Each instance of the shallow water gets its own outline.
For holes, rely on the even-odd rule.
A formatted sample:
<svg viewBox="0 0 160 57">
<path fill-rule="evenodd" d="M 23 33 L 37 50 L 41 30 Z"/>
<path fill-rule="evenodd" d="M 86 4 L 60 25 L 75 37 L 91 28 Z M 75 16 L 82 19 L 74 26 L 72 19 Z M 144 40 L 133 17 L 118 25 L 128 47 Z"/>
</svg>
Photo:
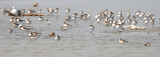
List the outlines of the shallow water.
<svg viewBox="0 0 160 57">
<path fill-rule="evenodd" d="M 25 20 L 29 17 L 32 22 L 33 23 L 29 25 L 33 27 L 34 28 L 28 31 L 34 31 L 42 33 L 42 34 L 39 38 L 35 39 L 30 39 L 27 34 L 27 31 L 22 31 L 17 28 L 13 28 L 9 21 L 10 17 L 12 16 L 2 15 L 1 13 L 0 17 L 1 21 L 0 22 L 0 57 L 53 57 L 156 57 L 160 56 L 159 54 L 160 50 L 160 45 L 157 43 L 160 43 L 160 36 L 157 32 L 160 30 L 159 27 L 159 17 L 160 13 L 159 9 L 160 9 L 157 5 L 159 5 L 159 0 L 149 1 L 144 0 L 138 1 L 140 0 L 122 0 L 124 1 L 118 0 L 1 0 L 0 2 L 1 8 L 9 9 L 13 6 L 15 6 L 19 9 L 27 9 L 25 10 L 32 9 L 37 10 L 42 9 L 42 14 L 48 14 L 46 8 L 49 7 L 56 9 L 54 8 L 58 7 L 59 8 L 58 17 L 53 16 L 53 17 L 48 16 L 44 16 L 45 19 L 53 20 L 51 24 L 46 24 L 46 22 L 44 21 L 38 21 L 37 18 L 39 17 L 32 17 L 24 16 L 26 17 L 21 17 L 21 19 Z M 108 7 L 109 11 L 113 11 L 116 13 L 121 10 L 123 11 L 124 18 L 125 16 L 126 18 L 125 14 L 129 9 L 133 15 L 136 11 L 140 10 L 145 12 L 146 13 L 154 13 L 156 18 L 155 26 L 147 25 L 147 29 L 145 30 L 133 30 L 127 29 L 123 32 L 117 32 L 113 29 L 108 27 L 104 27 L 103 23 L 102 21 L 100 25 L 95 23 L 95 20 L 93 16 L 99 12 L 100 12 L 106 9 Z M 90 21 L 80 20 L 82 19 L 77 19 L 75 23 L 71 21 L 70 22 L 65 20 L 65 8 L 71 8 L 71 12 L 70 14 L 74 12 L 78 12 L 82 10 L 86 13 L 91 13 L 92 16 Z M 64 21 L 72 25 L 70 28 L 65 31 L 59 31 L 58 29 L 62 26 Z M 55 40 L 53 37 L 48 37 L 48 36 L 51 32 L 55 32 L 58 35 L 60 35 L 61 39 L 60 41 Z M 94 35 L 93 35 L 88 32 L 90 32 L 89 25 L 91 24 L 95 26 L 95 30 L 93 31 Z M 119 37 L 126 40 L 130 43 L 118 43 L 118 42 Z M 146 42 L 150 42 L 152 46 L 148 47 L 143 46 Z M 37 2 L 39 3 L 38 7 L 32 7 L 33 2 Z M 8 27 L 13 29 L 13 33 L 10 34 L 8 31 Z M 25 26 L 29 26 L 24 22 L 20 23 Z M 140 26 L 141 24 L 142 23 L 137 24 Z M 149 34 L 146 33 L 149 32 Z"/>
</svg>

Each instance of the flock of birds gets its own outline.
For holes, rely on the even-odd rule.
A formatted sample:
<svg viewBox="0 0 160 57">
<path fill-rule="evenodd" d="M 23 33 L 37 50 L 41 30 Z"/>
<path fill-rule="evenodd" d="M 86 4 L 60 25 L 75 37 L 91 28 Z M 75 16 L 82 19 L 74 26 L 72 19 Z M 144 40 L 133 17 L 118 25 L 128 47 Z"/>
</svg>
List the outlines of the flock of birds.
<svg viewBox="0 0 160 57">
<path fill-rule="evenodd" d="M 107 8 L 106 10 L 102 11 L 95 15 L 95 17 L 93 17 L 97 20 L 95 22 L 98 24 L 100 24 L 100 21 L 104 20 L 104 25 L 112 28 L 116 28 L 118 31 L 122 31 L 126 29 L 124 28 L 138 29 L 143 30 L 146 28 L 144 27 L 136 26 L 138 22 L 136 22 L 140 20 L 144 21 L 145 26 L 146 25 L 149 23 L 153 25 L 154 25 L 155 16 L 152 13 L 146 14 L 142 11 L 137 11 L 132 17 L 130 12 L 129 10 L 126 14 L 126 19 L 123 17 L 122 12 L 123 11 L 120 11 L 116 14 L 115 13 L 111 11 L 109 12 Z M 25 10 L 26 9 L 18 10 L 15 8 L 17 7 L 12 7 L 12 9 L 8 11 L 9 10 L 3 9 L 1 9 L 1 14 L 2 12 L 4 14 L 8 12 L 12 13 L 13 17 L 10 20 L 11 23 L 14 28 L 18 28 L 23 31 L 25 30 L 29 30 L 33 28 L 31 27 L 26 27 L 21 24 L 20 23 L 20 22 L 24 22 L 26 20 L 22 20 L 19 16 L 21 16 L 21 13 L 26 13 Z M 87 20 L 91 19 L 91 14 L 89 13 L 84 13 L 84 11 L 80 11 L 79 13 L 73 13 L 72 15 L 68 14 L 72 11 L 71 10 L 70 8 L 66 8 L 65 13 L 66 11 L 66 18 L 65 16 L 66 21 L 74 21 L 75 23 L 76 19 L 83 19 Z M 58 14 L 57 14 L 59 10 L 59 8 L 54 9 L 52 8 L 47 8 L 49 15 L 48 13 L 48 16 L 52 16 L 50 14 L 54 14 L 58 16 Z M 37 38 L 43 33 L 35 32 L 28 32 L 28 36 L 32 39 L 33 38 Z M 72 25 L 65 22 L 63 23 L 63 27 L 60 28 L 60 30 L 65 30 L 69 27 L 72 26 Z M 60 40 L 60 36 L 55 34 L 55 32 L 53 32 L 49 35 L 47 36 L 51 37 L 55 37 L 55 39 Z M 40 10 L 36 12 L 35 10 L 28 10 L 28 13 L 26 14 L 36 13 L 40 14 L 42 13 L 42 9 L 40 9 Z M 37 19 L 40 21 L 44 21 L 44 20 L 48 23 L 51 23 L 51 20 L 48 20 L 43 18 L 43 16 L 39 16 Z M 129 42 L 123 39 L 119 38 L 118 42 L 121 43 L 127 43 Z M 91 29 L 90 33 L 91 32 L 95 29 L 94 25 L 90 25 L 90 31 Z M 29 17 L 26 21 L 27 24 L 31 24 L 32 21 L 29 20 Z M 38 3 L 35 3 L 31 6 L 36 7 L 38 6 Z M 146 46 L 150 46 L 150 43 L 147 42 L 147 43 L 143 45 Z M 11 28 L 9 28 L 9 32 L 12 33 L 13 29 Z M 113 16 L 117 15 L 117 18 L 116 18 Z M 130 25 L 126 26 L 126 23 Z M 160 35 L 160 32 L 159 33 Z"/>
</svg>

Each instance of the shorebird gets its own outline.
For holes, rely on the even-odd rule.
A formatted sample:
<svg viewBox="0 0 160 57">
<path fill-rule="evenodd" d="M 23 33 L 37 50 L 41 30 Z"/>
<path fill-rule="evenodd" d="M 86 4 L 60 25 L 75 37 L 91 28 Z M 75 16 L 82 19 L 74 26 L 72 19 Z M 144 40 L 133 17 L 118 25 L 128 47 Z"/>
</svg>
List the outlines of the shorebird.
<svg viewBox="0 0 160 57">
<path fill-rule="evenodd" d="M 22 9 L 21 12 L 21 14 L 24 14 L 25 13 L 25 9 Z"/>
<path fill-rule="evenodd" d="M 129 17 L 130 19 L 130 11 L 128 11 L 126 15 L 128 19 Z"/>
<path fill-rule="evenodd" d="M 48 10 L 48 12 L 53 13 L 54 13 L 54 10 L 51 8 L 47 8 Z"/>
<path fill-rule="evenodd" d="M 11 33 L 12 33 L 12 29 L 10 27 L 8 31 Z"/>
<path fill-rule="evenodd" d="M 150 42 L 149 44 L 148 42 L 143 45 L 147 47 L 150 46 Z"/>
<path fill-rule="evenodd" d="M 72 26 L 73 25 L 67 24 L 65 21 L 63 25 L 64 25 L 64 27 Z"/>
<path fill-rule="evenodd" d="M 90 20 L 91 15 L 89 12 L 87 15 L 88 20 L 89 18 Z"/>
<path fill-rule="evenodd" d="M 99 18 L 97 18 L 96 20 L 96 24 L 97 22 L 99 24 L 101 19 Z"/>
<path fill-rule="evenodd" d="M 90 29 L 93 30 L 94 30 L 95 27 L 92 25 L 90 25 Z"/>
<path fill-rule="evenodd" d="M 71 18 L 71 16 L 66 16 L 65 18 L 66 20 L 70 20 Z"/>
<path fill-rule="evenodd" d="M 56 40 L 60 40 L 60 36 L 58 35 L 56 35 L 55 38 Z"/>
<path fill-rule="evenodd" d="M 49 37 L 54 36 L 55 36 L 55 33 L 53 31 L 49 36 Z"/>
<path fill-rule="evenodd" d="M 56 8 L 54 11 L 54 13 L 58 14 L 56 13 L 58 13 L 58 9 L 60 8 Z"/>
<path fill-rule="evenodd" d="M 98 19 L 100 17 L 97 15 L 96 14 L 95 19 Z"/>
<path fill-rule="evenodd" d="M 119 17 L 123 16 L 122 15 L 122 11 L 119 11 L 117 15 Z"/>
<path fill-rule="evenodd" d="M 46 23 L 49 23 L 47 24 L 51 23 L 51 20 L 46 19 L 46 21 L 45 19 Z"/>
<path fill-rule="evenodd" d="M 12 22 L 13 27 L 15 27 L 19 26 L 18 22 L 14 22 L 13 24 Z"/>
<path fill-rule="evenodd" d="M 129 42 L 120 38 L 119 39 L 119 43 L 127 43 Z"/>
<path fill-rule="evenodd" d="M 28 36 L 36 36 L 41 35 L 41 33 L 35 32 L 28 32 Z"/>
<path fill-rule="evenodd" d="M 118 22 L 114 20 L 111 26 L 114 28 L 116 27 L 117 23 Z"/>
<path fill-rule="evenodd" d="M 32 21 L 29 20 L 29 17 L 26 21 L 27 24 L 30 24 Z"/>
<path fill-rule="evenodd" d="M 109 26 L 109 22 L 108 21 L 104 21 L 104 24 L 105 26 Z"/>
<path fill-rule="evenodd" d="M 8 12 L 10 12 L 5 9 L 1 9 L 1 13 L 4 14 Z"/>
<path fill-rule="evenodd" d="M 18 22 L 20 22 L 25 21 L 19 18 L 16 18 L 17 23 Z"/>
<path fill-rule="evenodd" d="M 29 14 L 37 12 L 34 10 L 28 10 L 28 12 Z"/>
<path fill-rule="evenodd" d="M 83 15 L 83 11 L 80 11 L 80 15 Z"/>
<path fill-rule="evenodd" d="M 38 20 L 43 21 L 44 18 L 40 16 L 39 15 Z"/>
<path fill-rule="evenodd" d="M 33 5 L 33 7 L 37 7 L 39 3 L 33 3 L 32 7 Z"/>
<path fill-rule="evenodd" d="M 14 17 L 13 16 L 10 20 L 10 22 L 13 22 L 14 21 Z"/>
<path fill-rule="evenodd" d="M 20 29 L 24 31 L 25 30 L 27 30 L 27 28 L 23 26 L 20 26 Z"/>
<path fill-rule="evenodd" d="M 67 27 L 65 26 L 63 26 L 58 29 L 62 31 L 63 31 L 67 29 Z"/>
<path fill-rule="evenodd" d="M 65 13 L 68 13 L 68 15 L 71 10 L 68 8 L 67 7 L 65 11 L 67 12 Z"/>
<path fill-rule="evenodd" d="M 136 19 L 135 21 L 134 19 L 132 22 L 133 25 L 136 25 L 137 23 Z"/>
<path fill-rule="evenodd" d="M 42 13 L 42 9 L 39 9 L 38 13 L 41 14 Z"/>
</svg>

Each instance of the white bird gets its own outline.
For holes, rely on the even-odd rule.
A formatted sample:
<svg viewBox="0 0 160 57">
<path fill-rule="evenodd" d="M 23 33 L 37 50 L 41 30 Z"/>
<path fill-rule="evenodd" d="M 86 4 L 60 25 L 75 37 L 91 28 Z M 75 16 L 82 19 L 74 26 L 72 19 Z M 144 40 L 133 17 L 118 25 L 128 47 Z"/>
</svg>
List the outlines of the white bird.
<svg viewBox="0 0 160 57">
<path fill-rule="evenodd" d="M 17 7 L 12 7 L 11 12 L 13 15 L 19 15 L 21 13 L 15 8 Z"/>
</svg>

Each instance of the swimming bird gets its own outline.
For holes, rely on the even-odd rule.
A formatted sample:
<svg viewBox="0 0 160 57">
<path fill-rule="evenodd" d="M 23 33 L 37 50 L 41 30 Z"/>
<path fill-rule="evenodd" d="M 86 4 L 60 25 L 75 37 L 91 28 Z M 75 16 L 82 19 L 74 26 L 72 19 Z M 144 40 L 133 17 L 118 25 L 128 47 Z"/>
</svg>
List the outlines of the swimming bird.
<svg viewBox="0 0 160 57">
<path fill-rule="evenodd" d="M 60 40 L 60 36 L 58 35 L 56 35 L 55 38 L 56 40 Z"/>
<path fill-rule="evenodd" d="M 55 36 L 55 32 L 52 32 L 49 36 L 49 37 L 54 36 Z"/>
<path fill-rule="evenodd" d="M 10 27 L 8 31 L 11 33 L 12 33 L 12 29 Z"/>
<path fill-rule="evenodd" d="M 70 20 L 71 18 L 71 16 L 66 16 L 65 18 L 66 20 Z"/>
<path fill-rule="evenodd" d="M 119 43 L 127 43 L 129 42 L 120 38 L 119 39 Z"/>
<path fill-rule="evenodd" d="M 19 26 L 18 22 L 15 22 L 11 24 L 13 25 L 11 26 L 15 27 Z"/>
<path fill-rule="evenodd" d="M 9 11 L 3 8 L 1 10 L 2 15 L 3 14 L 4 14 L 8 12 L 9 12 Z"/>
<path fill-rule="evenodd" d="M 13 16 L 10 20 L 10 22 L 13 22 L 14 21 L 14 17 Z"/>
<path fill-rule="evenodd" d="M 130 11 L 128 11 L 126 15 L 128 19 L 129 17 L 130 19 Z"/>
<path fill-rule="evenodd" d="M 54 10 L 51 8 L 47 8 L 48 10 L 48 12 L 53 13 L 54 13 Z"/>
<path fill-rule="evenodd" d="M 27 24 L 30 24 L 32 21 L 29 20 L 29 17 L 26 21 Z"/>
<path fill-rule="evenodd" d="M 66 13 L 70 14 L 68 13 L 71 11 L 70 8 L 66 8 L 65 12 L 66 10 Z"/>
<path fill-rule="evenodd" d="M 33 3 L 32 7 L 37 7 L 39 3 Z"/>
<path fill-rule="evenodd" d="M 83 11 L 80 11 L 80 15 L 83 15 Z"/>
<path fill-rule="evenodd" d="M 46 23 L 49 23 L 47 24 L 51 23 L 51 20 L 45 19 Z"/>
<path fill-rule="evenodd" d="M 150 42 L 149 44 L 148 42 L 143 45 L 147 47 L 150 46 Z"/>
<path fill-rule="evenodd" d="M 43 21 L 44 19 L 44 18 L 40 16 L 39 15 L 38 20 Z"/>
<path fill-rule="evenodd" d="M 109 26 L 109 22 L 108 21 L 104 21 L 104 24 L 105 26 Z"/>
<path fill-rule="evenodd" d="M 63 31 L 67 29 L 67 27 L 65 26 L 63 26 L 58 29 L 62 31 Z"/>
<path fill-rule="evenodd" d="M 23 26 L 20 26 L 20 29 L 24 31 L 25 30 L 27 30 L 27 28 Z"/>
<path fill-rule="evenodd" d="M 60 8 L 57 8 L 53 11 L 57 14 L 58 13 L 58 9 Z"/>
<path fill-rule="evenodd" d="M 19 18 L 16 18 L 17 23 L 18 22 L 20 22 L 25 21 Z"/>
<path fill-rule="evenodd" d="M 92 25 L 90 25 L 90 29 L 93 30 L 94 30 L 95 27 Z"/>
<path fill-rule="evenodd" d="M 63 25 L 64 25 L 64 27 L 72 26 L 73 25 L 67 24 L 65 21 Z"/>
<path fill-rule="evenodd" d="M 42 9 L 39 9 L 38 13 L 41 14 L 42 13 Z"/>
</svg>

